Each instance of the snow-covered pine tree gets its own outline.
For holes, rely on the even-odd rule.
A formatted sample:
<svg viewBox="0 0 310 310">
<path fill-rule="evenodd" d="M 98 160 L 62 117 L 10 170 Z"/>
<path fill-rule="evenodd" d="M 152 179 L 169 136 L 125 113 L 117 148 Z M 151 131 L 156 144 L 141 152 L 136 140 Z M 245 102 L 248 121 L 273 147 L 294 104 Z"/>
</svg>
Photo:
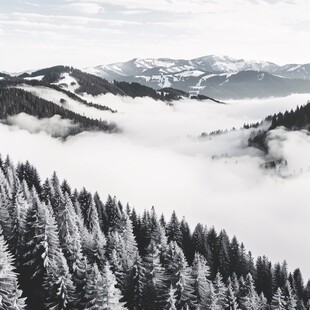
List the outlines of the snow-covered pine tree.
<svg viewBox="0 0 310 310">
<path fill-rule="evenodd" d="M 130 309 L 139 310 L 143 310 L 144 306 L 147 302 L 144 297 L 144 293 L 146 282 L 146 271 L 144 266 L 140 257 L 137 257 L 135 261 L 132 269 L 130 273 L 131 277 L 130 276 L 130 281 L 127 282 L 127 299 L 126 297 L 128 308 Z"/>
<path fill-rule="evenodd" d="M 176 288 L 177 298 L 177 309 L 181 309 L 187 306 L 191 309 L 196 309 L 196 298 L 194 295 L 194 281 L 190 272 L 190 268 L 189 268 L 182 249 L 178 246 L 176 241 L 171 241 L 168 247 L 167 253 L 166 264 L 167 271 L 172 285 Z"/>
<path fill-rule="evenodd" d="M 60 204 L 57 218 L 59 239 L 63 252 L 68 264 L 70 272 L 72 273 L 72 279 L 76 287 L 76 294 L 77 304 L 81 304 L 81 299 L 84 294 L 83 291 L 83 287 L 85 283 L 86 269 L 87 263 L 83 255 L 82 250 L 82 245 L 81 236 L 79 230 L 77 215 L 75 211 L 70 197 L 66 191 L 64 194 L 64 201 Z"/>
<path fill-rule="evenodd" d="M 204 309 L 202 305 L 206 303 L 206 301 L 210 296 L 210 281 L 208 280 L 209 274 L 209 267 L 208 267 L 205 259 L 202 255 L 197 252 L 196 251 L 194 258 L 192 266 L 192 270 L 191 272 L 194 282 L 194 292 L 197 299 L 198 307 L 198 309 Z"/>
<path fill-rule="evenodd" d="M 104 297 L 105 304 L 104 304 L 102 309 L 113 310 L 123 310 L 127 309 L 124 305 L 125 303 L 121 301 L 123 297 L 122 296 L 121 291 L 117 288 L 117 284 L 116 279 L 110 268 L 110 266 L 108 262 L 106 262 L 106 263 L 103 270 L 103 277 L 104 293 L 105 299 Z"/>
<path fill-rule="evenodd" d="M 2 235 L 2 231 L 0 229 L 0 309 L 6 310 L 7 309 L 17 310 L 21 310 L 25 309 L 25 298 L 21 298 L 22 292 L 18 287 L 18 281 L 16 273 L 14 271 L 14 262 L 12 256 L 9 251 L 6 243 Z"/>
<path fill-rule="evenodd" d="M 287 279 L 286 284 L 284 289 L 284 293 L 285 309 L 288 310 L 295 310 L 297 307 L 297 299 L 294 293 L 288 280 Z"/>
<path fill-rule="evenodd" d="M 226 294 L 227 290 L 222 277 L 220 273 L 218 272 L 213 282 L 213 292 L 216 298 L 218 306 L 221 308 L 225 309 L 226 305 Z"/>
<path fill-rule="evenodd" d="M 28 203 L 24 196 L 24 191 L 19 181 L 16 177 L 13 186 L 12 184 L 13 188 L 11 200 L 9 206 L 9 213 L 11 225 L 11 229 L 8 236 L 8 242 L 10 251 L 16 259 L 16 267 L 19 267 L 24 246 L 25 222 L 26 214 L 28 207 Z"/>
<path fill-rule="evenodd" d="M 241 302 L 240 302 L 243 309 L 252 310 L 258 310 L 259 308 L 258 297 L 257 293 L 255 289 L 254 281 L 251 274 L 249 272 L 245 279 L 244 283 L 245 285 L 244 290 L 244 294 L 241 298 Z"/>
<path fill-rule="evenodd" d="M 55 216 L 57 216 L 60 207 L 64 202 L 63 203 L 64 199 L 63 193 L 61 189 L 60 182 L 56 173 L 57 172 L 54 172 L 51 179 L 52 191 L 52 196 L 50 200 L 50 205 L 52 206 Z"/>
<path fill-rule="evenodd" d="M 234 291 L 231 283 L 229 283 L 227 289 L 227 296 L 225 301 L 226 305 L 225 310 L 240 310 L 237 300 L 237 299 L 236 295 Z"/>
<path fill-rule="evenodd" d="M 27 303 L 29 308 L 32 309 L 36 306 L 41 309 L 43 309 L 44 299 L 44 293 L 42 285 L 45 271 L 44 262 L 42 256 L 44 251 L 46 219 L 45 212 L 45 205 L 40 201 L 35 189 L 32 187 L 32 201 L 28 208 L 26 216 L 25 237 L 25 243 L 23 251 L 21 273 L 20 277 L 21 279 L 21 285 L 27 297 Z"/>
<path fill-rule="evenodd" d="M 258 300 L 258 309 L 260 310 L 264 310 L 268 309 L 268 303 L 266 298 L 265 297 L 263 292 L 259 295 Z"/>
<path fill-rule="evenodd" d="M 10 188 L 2 185 L 0 185 L 0 224 L 2 229 L 2 233 L 7 241 L 10 238 L 12 230 L 12 219 L 11 219 L 9 211 L 11 202 L 11 192 Z"/>
<path fill-rule="evenodd" d="M 213 284 L 211 282 L 210 289 L 210 295 L 205 304 L 203 304 L 203 308 L 201 309 L 214 310 L 225 310 L 222 300 L 219 299 L 219 295 L 215 292 Z"/>
<path fill-rule="evenodd" d="M 164 309 L 167 310 L 177 310 L 176 303 L 177 302 L 176 299 L 176 289 L 174 289 L 172 285 L 171 285 L 168 292 L 168 298 L 166 304 L 167 302 L 167 304 Z"/>
<path fill-rule="evenodd" d="M 272 298 L 271 305 L 271 309 L 276 310 L 282 310 L 286 309 L 285 306 L 285 302 L 283 294 L 281 288 L 278 288 L 274 294 Z"/>
<path fill-rule="evenodd" d="M 70 272 L 64 255 L 60 246 L 56 221 L 54 218 L 51 206 L 46 206 L 45 211 L 44 243 L 43 246 L 44 250 L 42 254 L 43 263 L 45 270 L 43 285 L 44 286 L 46 299 L 45 304 L 46 309 L 61 310 L 68 310 L 73 308 L 76 302 L 75 288 L 72 281 Z"/>
<path fill-rule="evenodd" d="M 166 295 L 165 276 L 165 271 L 161 264 L 160 259 L 160 253 L 157 246 L 154 242 L 151 242 L 147 250 L 147 253 L 144 258 L 144 264 L 145 268 L 146 280 L 144 287 L 144 298 L 148 301 L 146 310 L 148 309 L 153 310 L 159 310 L 163 309 Z"/>
<path fill-rule="evenodd" d="M 123 244 L 122 248 L 122 252 L 120 253 L 124 272 L 128 272 L 131 269 L 136 258 L 139 255 L 137 245 L 134 234 L 133 233 L 132 223 L 128 215 L 124 213 L 123 218 L 124 216 L 124 224 L 121 230 L 121 240 Z"/>
<path fill-rule="evenodd" d="M 96 263 L 101 271 L 103 267 L 106 259 L 105 255 L 106 249 L 106 244 L 107 242 L 105 236 L 100 227 L 99 222 L 98 214 L 95 206 L 92 197 L 90 199 L 90 203 L 86 212 L 87 219 L 84 219 L 89 232 L 88 238 L 89 236 L 89 244 L 87 245 L 88 249 L 88 258 L 91 263 L 97 262 Z"/>
<path fill-rule="evenodd" d="M 120 291 L 116 287 L 116 280 L 107 262 L 104 267 L 102 272 L 100 272 L 98 267 L 95 263 L 92 268 L 90 268 L 87 274 L 87 278 L 85 287 L 84 308 L 82 309 L 89 310 L 125 310 L 124 304 L 125 303 L 121 302 L 122 296 Z"/>
<path fill-rule="evenodd" d="M 97 267 L 96 263 L 92 265 L 94 266 L 89 266 L 86 277 L 85 291 L 84 300 L 83 305 L 84 303 L 84 308 L 82 309 L 89 310 L 95 310 L 104 309 L 105 299 L 106 297 L 103 289 L 104 287 L 104 283 L 103 276 L 99 270 L 98 265 Z"/>
</svg>

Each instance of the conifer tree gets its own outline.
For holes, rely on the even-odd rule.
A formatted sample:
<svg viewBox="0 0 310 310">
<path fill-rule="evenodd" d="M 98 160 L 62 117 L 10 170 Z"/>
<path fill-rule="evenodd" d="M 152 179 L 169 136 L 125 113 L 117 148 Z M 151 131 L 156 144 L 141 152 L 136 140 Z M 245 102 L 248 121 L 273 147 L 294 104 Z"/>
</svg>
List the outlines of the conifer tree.
<svg viewBox="0 0 310 310">
<path fill-rule="evenodd" d="M 227 290 L 225 284 L 223 283 L 223 279 L 220 273 L 218 272 L 213 282 L 213 292 L 215 296 L 217 301 L 217 305 L 221 308 L 225 309 L 226 305 L 226 298 Z"/>
<path fill-rule="evenodd" d="M 176 215 L 176 213 L 177 212 L 173 211 L 171 218 L 169 222 L 166 227 L 167 236 L 168 238 L 168 242 L 174 241 L 179 245 L 177 246 L 182 246 L 182 234 L 180 228 L 180 224 Z"/>
<path fill-rule="evenodd" d="M 174 289 L 172 285 L 171 285 L 169 289 L 168 295 L 167 304 L 165 308 L 167 310 L 177 310 L 176 305 L 176 289 Z"/>
<path fill-rule="evenodd" d="M 271 307 L 274 310 L 284 310 L 285 308 L 285 304 L 284 297 L 280 288 L 278 288 L 272 298 Z"/>
<path fill-rule="evenodd" d="M 45 228 L 46 224 L 45 207 L 40 201 L 34 187 L 32 190 L 32 202 L 28 208 L 26 216 L 25 239 L 24 253 L 22 263 L 21 285 L 27 297 L 27 304 L 31 310 L 35 306 L 43 310 L 44 298 L 44 293 L 42 285 L 45 268 L 43 258 L 45 239 Z"/>
<path fill-rule="evenodd" d="M 185 219 L 186 218 L 183 218 L 180 224 L 180 229 L 182 237 L 182 242 L 181 246 L 183 250 L 185 256 L 189 264 L 191 264 L 194 258 L 195 252 L 195 250 L 193 246 L 191 232 L 188 224 Z"/>
<path fill-rule="evenodd" d="M 53 215 L 52 208 L 48 205 L 45 209 L 45 219 L 46 221 L 44 235 L 44 250 L 42 254 L 43 264 L 46 270 L 44 277 L 44 287 L 46 295 L 46 299 L 45 303 L 46 309 L 52 309 L 59 310 L 72 309 L 76 301 L 75 288 L 72 282 L 71 275 L 65 258 L 60 246 L 57 230 L 57 225 Z"/>
<path fill-rule="evenodd" d="M 297 300 L 295 295 L 288 280 L 287 281 L 284 289 L 284 293 L 285 309 L 288 310 L 295 310 L 297 306 Z"/>
<path fill-rule="evenodd" d="M 146 278 L 144 289 L 144 296 L 148 303 L 146 309 L 154 310 L 159 309 L 157 310 L 163 309 L 164 305 L 166 287 L 165 286 L 165 269 L 161 266 L 160 257 L 160 253 L 155 243 L 151 242 L 147 250 L 147 253 L 144 258 L 144 262 Z"/>
<path fill-rule="evenodd" d="M 263 292 L 259 295 L 258 300 L 258 309 L 260 310 L 264 310 L 268 309 L 268 305 L 267 300 L 265 297 Z"/>
<path fill-rule="evenodd" d="M 5 309 L 20 310 L 25 309 L 25 298 L 21 298 L 22 292 L 18 287 L 18 282 L 16 273 L 14 271 L 14 262 L 12 256 L 9 252 L 7 245 L 2 235 L 2 231 L 0 229 L 0 309 Z"/>
<path fill-rule="evenodd" d="M 253 279 L 250 273 L 246 276 L 245 283 L 245 294 L 241 299 L 241 305 L 244 309 L 253 310 L 258 310 L 259 305 L 258 304 L 258 296 L 256 291 L 255 288 Z"/>
<path fill-rule="evenodd" d="M 229 272 L 232 276 L 233 273 L 237 273 L 239 272 L 238 267 L 237 269 L 240 259 L 240 246 L 236 237 L 234 236 L 231 241 L 229 245 L 229 268 Z M 240 272 L 237 276 L 241 276 Z"/>
<path fill-rule="evenodd" d="M 114 310 L 123 310 L 127 309 L 124 306 L 124 302 L 121 301 L 122 297 L 121 292 L 117 287 L 116 288 L 117 284 L 115 277 L 110 268 L 110 266 L 108 262 L 106 262 L 106 263 L 103 270 L 103 278 L 104 300 L 105 304 L 103 304 L 103 308 L 101 309 Z"/>
<path fill-rule="evenodd" d="M 132 223 L 128 215 L 124 215 L 125 219 L 124 221 L 124 225 L 121 232 L 122 242 L 123 243 L 121 257 L 124 271 L 127 272 L 131 268 L 136 257 L 139 255 L 137 245 L 134 234 L 133 233 Z"/>
<path fill-rule="evenodd" d="M 192 240 L 193 245 L 195 252 L 201 253 L 200 254 L 205 256 L 206 254 L 206 230 L 203 226 L 202 224 L 198 223 L 193 231 Z"/>
<path fill-rule="evenodd" d="M 204 304 L 202 309 L 215 310 L 224 310 L 225 308 L 224 304 L 223 303 L 222 297 L 220 296 L 215 292 L 213 284 L 211 282 L 210 289 L 210 295 L 205 306 Z"/>
<path fill-rule="evenodd" d="M 79 231 L 77 215 L 72 204 L 72 202 L 67 191 L 64 194 L 64 199 L 63 203 L 59 206 L 58 219 L 58 229 L 60 244 L 68 264 L 69 269 L 73 276 L 72 279 L 76 287 L 76 294 L 77 304 L 80 304 L 83 294 L 82 290 L 85 283 L 86 269 L 87 263 L 83 255 L 82 250 L 82 243 L 81 236 Z"/>
<path fill-rule="evenodd" d="M 187 305 L 190 309 L 195 309 L 196 305 L 196 299 L 194 295 L 194 286 L 193 288 L 194 281 L 192 277 L 186 260 L 184 254 L 182 250 L 175 241 L 171 241 L 168 247 L 166 261 L 166 266 L 169 277 L 172 285 L 176 288 L 177 296 L 177 309 L 181 309 Z"/>
<path fill-rule="evenodd" d="M 25 222 L 26 218 L 26 214 L 28 207 L 28 203 L 25 198 L 23 190 L 20 183 L 18 179 L 16 179 L 13 185 L 13 190 L 11 200 L 9 206 L 9 213 L 11 225 L 11 229 L 8 236 L 9 249 L 16 259 L 16 266 L 19 267 L 20 262 L 24 246 Z"/>
<path fill-rule="evenodd" d="M 240 310 L 237 300 L 237 299 L 236 295 L 234 291 L 231 283 L 229 283 L 227 289 L 227 296 L 225 301 L 226 307 L 225 309 L 228 310 Z"/>
<path fill-rule="evenodd" d="M 103 276 L 100 272 L 97 265 L 95 264 L 91 267 L 87 269 L 89 269 L 87 273 L 86 280 L 85 288 L 84 305 L 84 309 L 91 310 L 95 310 L 104 309 L 105 303 L 106 295 L 104 291 L 104 281 Z"/>
<path fill-rule="evenodd" d="M 113 229 L 117 228 L 117 224 L 118 225 L 121 218 L 121 212 L 117 203 L 115 197 L 113 198 L 109 195 L 107 199 L 107 201 L 105 205 L 106 215 L 107 213 L 109 229 Z"/>
<path fill-rule="evenodd" d="M 128 286 L 129 292 L 133 292 L 132 293 L 127 295 L 132 297 L 128 303 L 130 309 L 140 310 L 144 310 L 144 306 L 148 301 L 144 299 L 144 294 L 146 279 L 146 271 L 144 266 L 140 257 L 137 257 L 132 269 L 131 273 L 132 275 L 132 281 L 130 281 Z"/>
<path fill-rule="evenodd" d="M 210 294 L 210 281 L 208 280 L 209 274 L 209 269 L 207 265 L 206 261 L 202 255 L 196 252 L 194 258 L 194 260 L 192 266 L 192 276 L 194 280 L 194 292 L 197 299 L 198 306 L 202 306 L 203 305 Z"/>
</svg>

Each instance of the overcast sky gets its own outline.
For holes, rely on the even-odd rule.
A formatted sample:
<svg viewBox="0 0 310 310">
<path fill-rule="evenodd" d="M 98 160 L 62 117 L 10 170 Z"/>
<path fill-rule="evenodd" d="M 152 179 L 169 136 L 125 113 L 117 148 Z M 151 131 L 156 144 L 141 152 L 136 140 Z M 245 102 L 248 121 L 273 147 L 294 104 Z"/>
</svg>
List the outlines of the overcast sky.
<svg viewBox="0 0 310 310">
<path fill-rule="evenodd" d="M 211 54 L 220 54 L 240 58 L 269 60 L 280 64 L 289 63 L 305 63 L 309 62 L 310 30 L 309 12 L 310 0 L 141 0 L 0 0 L 0 71 L 16 71 L 60 64 L 67 64 L 82 68 L 90 66 L 128 60 L 137 57 L 167 57 L 188 59 Z"/>
</svg>

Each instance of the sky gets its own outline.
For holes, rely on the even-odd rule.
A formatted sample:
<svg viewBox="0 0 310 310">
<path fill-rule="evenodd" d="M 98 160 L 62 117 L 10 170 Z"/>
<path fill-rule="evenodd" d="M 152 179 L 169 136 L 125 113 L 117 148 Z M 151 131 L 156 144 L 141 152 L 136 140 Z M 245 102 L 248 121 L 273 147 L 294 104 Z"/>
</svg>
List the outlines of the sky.
<svg viewBox="0 0 310 310">
<path fill-rule="evenodd" d="M 309 20 L 310 2 L 305 0 L 147 0 L 0 0 L 0 71 L 18 72 L 61 64 L 70 65 L 80 68 L 128 60 L 133 58 L 164 57 L 189 59 L 212 54 L 227 55 L 238 58 L 272 61 L 279 64 L 292 63 L 309 63 L 309 53 L 306 47 L 310 45 L 310 24 Z"/>
</svg>

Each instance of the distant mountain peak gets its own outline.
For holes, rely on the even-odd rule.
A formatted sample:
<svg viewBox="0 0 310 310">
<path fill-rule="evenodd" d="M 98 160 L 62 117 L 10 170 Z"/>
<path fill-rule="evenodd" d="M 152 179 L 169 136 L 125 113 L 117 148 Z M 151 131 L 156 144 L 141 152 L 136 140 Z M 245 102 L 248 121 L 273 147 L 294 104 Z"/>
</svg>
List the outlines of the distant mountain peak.
<svg viewBox="0 0 310 310">
<path fill-rule="evenodd" d="M 310 64 L 289 64 L 282 66 L 267 61 L 253 60 L 247 60 L 240 58 L 234 58 L 227 55 L 207 55 L 188 60 L 184 59 L 158 58 L 135 58 L 126 62 L 121 62 L 98 66 L 90 68 L 86 68 L 85 71 L 99 76 L 111 81 L 115 80 L 117 81 L 136 82 L 157 89 L 165 87 L 172 87 L 189 93 L 193 91 L 197 92 L 202 95 L 223 99 L 234 98 L 281 96 L 285 96 L 293 93 L 310 92 Z M 254 71 L 254 74 L 246 74 L 247 71 Z M 268 74 L 262 78 L 261 72 Z M 233 78 L 228 78 L 230 74 L 234 74 Z"/>
</svg>

